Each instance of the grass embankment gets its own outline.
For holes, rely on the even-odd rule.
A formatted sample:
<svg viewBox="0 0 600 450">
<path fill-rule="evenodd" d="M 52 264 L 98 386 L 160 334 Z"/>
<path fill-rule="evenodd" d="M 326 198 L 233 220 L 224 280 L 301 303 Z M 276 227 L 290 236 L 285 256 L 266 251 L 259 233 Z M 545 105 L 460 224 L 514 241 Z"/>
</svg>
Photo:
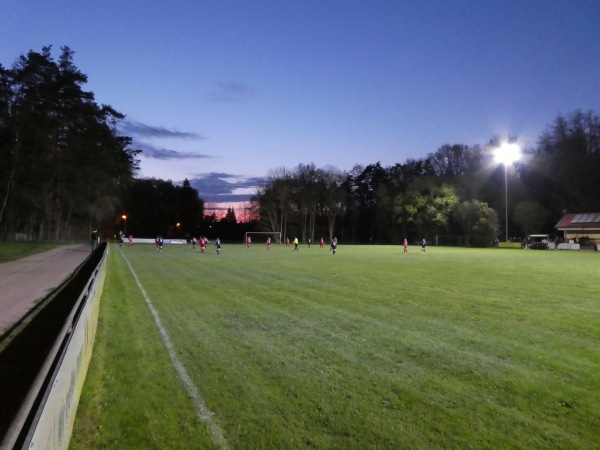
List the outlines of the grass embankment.
<svg viewBox="0 0 600 450">
<path fill-rule="evenodd" d="M 16 260 L 35 254 L 42 253 L 58 246 L 55 244 L 47 243 L 25 242 L 0 242 L 0 263 L 3 263 Z"/>
<path fill-rule="evenodd" d="M 300 247 L 300 253 L 276 245 L 268 253 L 263 246 L 226 246 L 218 258 L 211 247 L 204 256 L 188 247 L 168 246 L 161 255 L 151 246 L 122 247 L 158 313 L 179 358 L 232 448 L 594 448 L 599 446 L 600 412 L 600 307 L 597 278 L 600 255 L 589 252 L 518 251 L 429 248 L 425 255 L 416 247 L 406 256 L 399 247 L 340 247 L 335 257 L 326 249 Z M 150 312 L 118 249 L 112 246 L 95 351 L 76 422 L 72 448 L 210 448 L 214 444 L 175 373 Z"/>
</svg>

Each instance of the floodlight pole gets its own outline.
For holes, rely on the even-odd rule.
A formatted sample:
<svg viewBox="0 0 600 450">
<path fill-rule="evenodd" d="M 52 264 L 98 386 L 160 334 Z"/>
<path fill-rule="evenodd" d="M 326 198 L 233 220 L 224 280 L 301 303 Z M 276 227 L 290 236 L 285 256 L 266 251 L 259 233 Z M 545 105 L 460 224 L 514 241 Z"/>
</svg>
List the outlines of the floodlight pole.
<svg viewBox="0 0 600 450">
<path fill-rule="evenodd" d="M 505 184 L 505 242 L 509 243 L 508 242 L 508 194 L 507 167 L 507 162 L 504 162 L 504 166 Z"/>
<path fill-rule="evenodd" d="M 508 176 L 507 178 L 508 164 L 511 164 L 520 158 L 520 149 L 517 143 L 502 143 L 495 151 L 496 160 L 504 165 L 505 191 L 505 241 L 508 242 Z"/>
</svg>

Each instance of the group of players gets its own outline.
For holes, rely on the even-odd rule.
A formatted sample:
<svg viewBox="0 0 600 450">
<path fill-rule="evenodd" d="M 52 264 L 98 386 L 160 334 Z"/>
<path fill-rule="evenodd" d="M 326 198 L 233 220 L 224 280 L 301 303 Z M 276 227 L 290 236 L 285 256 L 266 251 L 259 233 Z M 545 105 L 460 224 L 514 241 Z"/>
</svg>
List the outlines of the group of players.
<svg viewBox="0 0 600 450">
<path fill-rule="evenodd" d="M 330 249 L 335 255 L 336 251 L 338 242 L 335 236 L 330 243 Z M 298 251 L 299 241 L 297 236 L 293 239 L 294 251 Z M 404 238 L 403 245 L 404 253 L 408 253 L 408 240 Z M 427 244 L 426 239 L 423 239 L 421 245 L 421 249 L 423 253 L 426 252 L 426 246 Z M 270 250 L 271 246 L 271 237 L 267 237 L 267 250 Z M 247 236 L 246 240 L 246 244 L 248 248 L 251 246 L 251 237 Z M 285 242 L 286 247 L 290 247 L 290 241 L 289 237 L 286 237 Z M 320 248 L 324 248 L 324 239 L 322 236 L 320 239 Z M 311 241 L 309 238 L 307 242 L 309 249 L 311 245 Z"/>
<path fill-rule="evenodd" d="M 203 254 L 205 252 L 208 241 L 208 238 L 202 236 L 197 239 L 193 237 L 191 242 L 194 250 L 198 244 Z M 163 248 L 163 239 L 160 235 L 155 238 L 156 247 L 161 253 Z M 335 255 L 338 243 L 336 236 L 330 241 L 330 250 Z M 220 237 L 215 240 L 215 246 L 217 255 L 220 255 L 221 245 Z M 298 236 L 293 239 L 294 251 L 298 251 L 299 245 Z M 403 244 L 404 253 L 408 253 L 408 243 L 407 239 L 404 239 Z M 266 242 L 267 250 L 270 250 L 272 241 L 270 236 L 268 237 Z M 252 243 L 250 235 L 246 237 L 246 243 L 249 249 Z M 426 252 L 426 240 L 422 239 L 422 252 Z M 320 237 L 319 248 L 324 248 L 324 238 Z M 289 237 L 286 237 L 285 242 L 286 247 L 290 247 L 290 241 Z M 311 241 L 309 238 L 307 242 L 309 249 L 311 245 Z M 131 236 L 130 238 L 130 246 L 131 244 Z"/>
<path fill-rule="evenodd" d="M 338 243 L 336 236 L 335 236 L 330 243 L 330 249 L 335 255 Z M 293 239 L 294 251 L 298 251 L 299 245 L 299 241 L 297 236 Z M 248 248 L 252 245 L 251 236 L 246 236 L 246 244 Z M 271 242 L 271 237 L 268 237 L 266 242 L 267 250 L 270 250 L 272 241 Z M 320 239 L 320 245 L 319 243 L 320 248 L 324 248 L 324 239 L 322 236 Z M 285 242 L 286 247 L 290 247 L 290 241 L 289 237 L 286 237 Z M 311 243 L 311 239 L 308 239 L 307 244 L 310 249 Z"/>
<path fill-rule="evenodd" d="M 197 239 L 194 236 L 192 239 L 192 243 L 194 251 L 196 247 L 197 244 L 200 248 L 202 254 L 203 253 L 205 252 L 208 241 L 208 238 L 201 236 Z"/>
</svg>

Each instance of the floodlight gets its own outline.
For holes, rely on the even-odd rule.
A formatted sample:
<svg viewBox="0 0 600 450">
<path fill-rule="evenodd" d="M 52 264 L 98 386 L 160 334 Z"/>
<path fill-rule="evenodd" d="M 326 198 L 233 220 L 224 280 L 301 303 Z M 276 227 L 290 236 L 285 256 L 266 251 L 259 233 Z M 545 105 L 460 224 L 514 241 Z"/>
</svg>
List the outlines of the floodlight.
<svg viewBox="0 0 600 450">
<path fill-rule="evenodd" d="M 494 153 L 495 159 L 497 163 L 501 163 L 505 165 L 509 165 L 521 158 L 521 150 L 519 145 L 515 143 L 504 142 L 496 149 Z"/>
<path fill-rule="evenodd" d="M 495 150 L 494 154 L 496 162 L 503 164 L 504 168 L 505 186 L 505 241 L 508 242 L 508 189 L 507 166 L 520 159 L 521 155 L 521 150 L 519 145 L 515 143 L 504 142 Z"/>
</svg>

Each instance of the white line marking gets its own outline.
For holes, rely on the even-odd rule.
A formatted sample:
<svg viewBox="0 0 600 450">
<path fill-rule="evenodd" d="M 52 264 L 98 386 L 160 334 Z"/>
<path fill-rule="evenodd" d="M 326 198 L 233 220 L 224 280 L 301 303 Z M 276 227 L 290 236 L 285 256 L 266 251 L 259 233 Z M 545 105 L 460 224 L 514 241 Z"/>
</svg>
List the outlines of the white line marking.
<svg viewBox="0 0 600 450">
<path fill-rule="evenodd" d="M 165 346 L 171 359 L 172 363 L 188 394 L 193 400 L 196 407 L 199 418 L 206 423 L 209 431 L 214 442 L 223 450 L 228 450 L 229 447 L 221 429 L 213 418 L 214 414 L 205 404 L 198 390 L 195 386 L 187 373 L 186 369 L 177 357 L 176 353 L 158 314 L 146 292 L 140 282 L 131 264 L 121 249 L 119 249 L 121 254 L 126 262 L 152 314 Z"/>
</svg>

